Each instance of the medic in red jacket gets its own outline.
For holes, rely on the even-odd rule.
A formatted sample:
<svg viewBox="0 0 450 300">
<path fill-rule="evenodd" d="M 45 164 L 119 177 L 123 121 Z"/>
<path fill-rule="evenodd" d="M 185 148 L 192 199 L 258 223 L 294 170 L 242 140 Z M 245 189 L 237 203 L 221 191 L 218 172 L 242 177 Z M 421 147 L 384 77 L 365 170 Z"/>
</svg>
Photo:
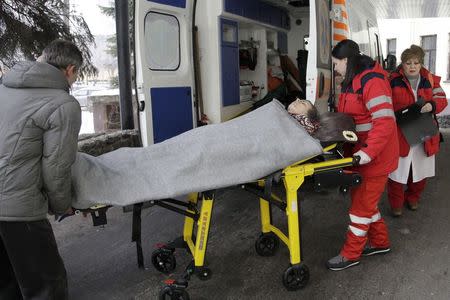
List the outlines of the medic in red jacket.
<svg viewBox="0 0 450 300">
<path fill-rule="evenodd" d="M 391 206 L 392 212 L 394 216 L 401 216 L 402 212 L 402 208 L 405 202 L 412 211 L 417 209 L 420 195 L 425 188 L 426 178 L 434 176 L 435 166 L 434 168 L 435 160 L 434 155 L 439 151 L 440 137 L 439 133 L 422 143 L 410 147 L 399 127 L 398 131 L 400 159 L 398 168 L 394 172 L 389 175 L 388 188 L 388 196 Z M 392 73 L 390 83 L 392 90 L 392 98 L 395 111 L 400 111 L 407 107 L 416 103 L 421 106 L 421 112 L 426 113 L 430 112 L 434 114 L 441 112 L 447 105 L 447 100 L 444 92 L 440 85 L 440 77 L 433 75 L 423 67 L 424 55 L 424 51 L 419 46 L 413 45 L 404 51 L 401 56 L 402 63 L 396 72 Z M 408 189 L 404 191 L 405 183 Z"/>
<path fill-rule="evenodd" d="M 390 252 L 390 244 L 387 229 L 378 209 L 378 202 L 383 192 L 388 178 L 388 174 L 397 168 L 398 160 L 398 141 L 395 117 L 391 97 L 391 92 L 385 71 L 369 57 L 360 53 L 358 44 L 351 40 L 343 40 L 336 45 L 331 53 L 335 70 L 344 77 L 341 94 L 339 98 L 338 111 L 351 115 L 355 121 L 358 143 L 346 151 L 347 155 L 360 155 L 360 166 L 355 168 L 362 176 L 362 183 L 351 191 L 352 202 L 349 213 L 350 223 L 347 233 L 346 241 L 339 255 L 328 260 L 327 267 L 332 270 L 341 270 L 359 264 L 360 255 L 369 255 Z"/>
</svg>

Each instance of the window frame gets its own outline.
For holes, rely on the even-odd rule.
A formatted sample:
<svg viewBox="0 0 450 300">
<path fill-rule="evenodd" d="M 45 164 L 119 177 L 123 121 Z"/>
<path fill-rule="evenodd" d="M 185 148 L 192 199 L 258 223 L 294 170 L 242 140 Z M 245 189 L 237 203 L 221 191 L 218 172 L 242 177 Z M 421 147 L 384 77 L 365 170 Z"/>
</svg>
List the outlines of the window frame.
<svg viewBox="0 0 450 300">
<path fill-rule="evenodd" d="M 448 50 L 447 48 L 448 52 L 447 71 L 447 76 L 446 81 L 450 81 L 450 32 L 448 35 Z"/>
<path fill-rule="evenodd" d="M 423 50 L 425 53 L 425 57 L 431 58 L 431 56 L 433 53 L 434 51 L 434 69 L 430 68 L 430 65 L 426 66 L 431 73 L 435 74 L 436 70 L 436 66 L 437 46 L 437 34 L 431 34 L 429 35 L 425 35 L 421 36 L 421 46 Z M 434 38 L 434 48 L 430 49 L 425 49 L 424 44 L 424 39 L 427 38 Z"/>
<path fill-rule="evenodd" d="M 396 56 L 397 54 L 397 38 L 389 38 L 391 39 L 387 39 L 386 42 L 387 42 L 386 47 L 387 52 L 386 55 L 392 54 L 392 55 Z M 394 48 L 392 53 L 390 50 L 390 43 L 391 43 L 394 42 L 395 44 L 395 50 Z"/>
</svg>

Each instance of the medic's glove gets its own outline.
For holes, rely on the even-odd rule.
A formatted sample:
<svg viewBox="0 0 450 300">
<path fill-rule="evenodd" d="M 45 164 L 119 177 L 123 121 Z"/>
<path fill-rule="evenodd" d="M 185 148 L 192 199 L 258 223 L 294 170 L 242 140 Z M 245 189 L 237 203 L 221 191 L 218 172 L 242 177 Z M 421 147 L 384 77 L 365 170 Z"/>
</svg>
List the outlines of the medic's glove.
<svg viewBox="0 0 450 300">
<path fill-rule="evenodd" d="M 359 164 L 362 165 L 369 163 L 372 160 L 364 151 L 360 150 L 353 154 L 353 156 L 358 156 L 360 157 Z"/>
</svg>

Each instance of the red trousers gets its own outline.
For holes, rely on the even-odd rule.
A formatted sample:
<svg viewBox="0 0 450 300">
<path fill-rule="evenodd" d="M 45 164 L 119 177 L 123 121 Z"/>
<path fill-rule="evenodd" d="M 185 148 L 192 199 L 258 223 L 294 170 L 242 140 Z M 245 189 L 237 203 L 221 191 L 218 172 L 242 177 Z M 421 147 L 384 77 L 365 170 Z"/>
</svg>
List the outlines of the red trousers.
<svg viewBox="0 0 450 300">
<path fill-rule="evenodd" d="M 358 260 L 367 242 L 373 247 L 380 248 L 385 248 L 390 246 L 386 224 L 379 211 L 378 207 L 378 203 L 383 192 L 387 181 L 388 175 L 383 176 L 371 177 L 364 177 L 360 186 L 352 189 L 351 196 L 351 206 L 349 211 L 350 223 L 345 243 L 341 251 L 341 255 L 350 260 Z"/>
<path fill-rule="evenodd" d="M 412 173 L 410 172 L 406 186 L 408 187 L 404 192 L 404 184 L 399 183 L 390 179 L 389 180 L 387 186 L 388 194 L 388 198 L 392 209 L 402 208 L 405 202 L 412 204 L 417 202 L 426 185 L 426 179 L 416 182 L 412 182 Z"/>
</svg>

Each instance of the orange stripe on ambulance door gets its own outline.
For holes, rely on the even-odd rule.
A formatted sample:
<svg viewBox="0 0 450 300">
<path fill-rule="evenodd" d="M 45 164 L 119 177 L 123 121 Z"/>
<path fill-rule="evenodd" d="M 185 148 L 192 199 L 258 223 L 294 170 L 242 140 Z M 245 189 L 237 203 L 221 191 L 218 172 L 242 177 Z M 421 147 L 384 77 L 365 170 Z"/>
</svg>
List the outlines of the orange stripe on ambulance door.
<svg viewBox="0 0 450 300">
<path fill-rule="evenodd" d="M 343 35 L 339 34 L 334 34 L 333 36 L 333 40 L 336 41 L 341 41 L 347 39 L 347 37 Z"/>
<path fill-rule="evenodd" d="M 340 22 L 335 21 L 334 24 L 334 28 L 339 29 L 341 29 L 347 31 L 349 30 L 347 24 Z"/>
</svg>

